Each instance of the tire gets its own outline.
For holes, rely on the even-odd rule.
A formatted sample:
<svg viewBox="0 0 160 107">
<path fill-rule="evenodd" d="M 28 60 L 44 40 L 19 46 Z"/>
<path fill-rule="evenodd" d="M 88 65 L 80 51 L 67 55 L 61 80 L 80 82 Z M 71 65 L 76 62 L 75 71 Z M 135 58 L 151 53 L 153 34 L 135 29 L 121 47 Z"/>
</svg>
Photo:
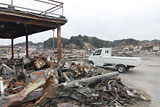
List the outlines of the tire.
<svg viewBox="0 0 160 107">
<path fill-rule="evenodd" d="M 124 65 L 117 65 L 117 71 L 120 73 L 122 73 L 126 72 L 127 69 L 126 68 Z"/>
</svg>

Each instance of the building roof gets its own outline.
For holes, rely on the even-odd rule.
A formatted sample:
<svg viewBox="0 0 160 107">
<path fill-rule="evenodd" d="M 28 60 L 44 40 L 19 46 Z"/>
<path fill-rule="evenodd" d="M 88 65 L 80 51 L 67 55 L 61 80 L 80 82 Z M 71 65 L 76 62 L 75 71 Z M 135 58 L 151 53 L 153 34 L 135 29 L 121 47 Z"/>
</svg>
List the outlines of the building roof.
<svg viewBox="0 0 160 107">
<path fill-rule="evenodd" d="M 21 9 L 14 7 L 13 5 L 13 8 L 10 8 L 10 5 L 6 4 L 4 4 L 8 6 L 6 7 L 1 7 L 1 4 L 0 7 L 0 38 L 8 39 L 15 38 L 28 35 L 45 31 L 57 28 L 59 26 L 60 26 L 64 25 L 67 21 L 67 20 L 64 16 L 60 14 L 60 15 L 55 16 L 52 14 L 47 14 L 47 11 L 44 11 L 44 13 L 40 11 L 38 12 L 34 10 L 30 11 L 22 11 L 21 8 L 25 8 L 23 7 L 19 8 Z M 61 3 L 56 6 L 60 6 L 64 4 L 62 3 L 58 2 Z M 53 9 L 55 8 L 50 8 Z"/>
</svg>

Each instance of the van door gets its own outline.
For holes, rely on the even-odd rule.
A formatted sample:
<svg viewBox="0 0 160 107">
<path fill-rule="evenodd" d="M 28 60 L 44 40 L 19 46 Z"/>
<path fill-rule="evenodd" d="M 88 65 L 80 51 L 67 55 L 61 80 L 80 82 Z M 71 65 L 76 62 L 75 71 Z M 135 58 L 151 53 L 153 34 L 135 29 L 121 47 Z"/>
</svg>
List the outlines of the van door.
<svg viewBox="0 0 160 107">
<path fill-rule="evenodd" d="M 93 54 L 93 61 L 96 66 L 103 66 L 103 62 L 102 53 L 102 49 L 98 49 L 100 50 L 96 50 Z"/>
</svg>

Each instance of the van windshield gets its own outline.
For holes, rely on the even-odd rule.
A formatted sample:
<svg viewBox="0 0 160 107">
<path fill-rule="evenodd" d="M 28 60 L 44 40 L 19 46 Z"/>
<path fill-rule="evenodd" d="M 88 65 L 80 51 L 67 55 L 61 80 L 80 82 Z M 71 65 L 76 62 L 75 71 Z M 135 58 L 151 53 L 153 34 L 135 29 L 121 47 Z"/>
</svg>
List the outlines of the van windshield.
<svg viewBox="0 0 160 107">
<path fill-rule="evenodd" d="M 101 55 L 102 50 L 98 50 L 94 52 L 93 55 L 93 56 L 100 55 Z"/>
</svg>

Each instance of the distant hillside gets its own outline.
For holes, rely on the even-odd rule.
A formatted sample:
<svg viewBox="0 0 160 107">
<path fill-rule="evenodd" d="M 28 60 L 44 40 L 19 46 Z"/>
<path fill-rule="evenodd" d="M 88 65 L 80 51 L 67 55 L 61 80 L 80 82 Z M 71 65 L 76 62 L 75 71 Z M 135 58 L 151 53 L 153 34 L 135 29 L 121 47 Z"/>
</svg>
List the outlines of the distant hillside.
<svg viewBox="0 0 160 107">
<path fill-rule="evenodd" d="M 120 46 L 133 45 L 133 46 L 140 45 L 140 41 L 132 39 L 125 39 L 121 40 L 109 41 L 99 39 L 96 37 L 92 37 L 77 35 L 79 36 L 73 36 L 69 39 L 62 38 L 62 47 L 66 47 L 71 48 L 71 47 L 78 48 L 86 48 L 88 46 L 96 48 L 107 47 L 116 47 Z M 51 38 L 49 39 L 48 40 L 44 42 L 44 46 L 49 48 L 53 47 L 53 39 Z M 55 47 L 57 43 L 57 40 L 55 37 Z"/>
<path fill-rule="evenodd" d="M 98 48 L 102 47 L 106 47 L 111 46 L 111 42 L 110 41 L 106 41 L 99 39 L 95 37 L 90 37 L 84 36 L 78 35 L 80 36 L 74 36 L 73 38 L 73 36 L 70 38 L 69 43 L 72 43 L 78 46 L 78 48 L 85 48 L 85 43 L 90 44 L 95 47 Z"/>
<path fill-rule="evenodd" d="M 112 46 L 114 47 L 123 46 L 133 45 L 134 46 L 140 45 L 142 43 L 138 40 L 137 40 L 130 38 L 128 39 L 116 40 L 112 42 Z"/>
<path fill-rule="evenodd" d="M 29 41 L 28 44 L 30 46 L 34 46 L 32 45 L 38 46 L 43 45 L 43 42 L 34 43 L 31 41 Z M 17 46 L 25 47 L 26 43 L 27 42 L 21 42 L 23 43 L 18 43 L 14 45 Z"/>
<path fill-rule="evenodd" d="M 53 48 L 53 38 L 49 38 L 46 42 L 45 40 L 43 44 L 44 46 L 44 48 Z M 65 45 L 69 44 L 69 39 L 63 38 L 61 38 L 61 43 L 62 47 L 65 47 Z M 57 45 L 57 38 L 54 38 L 54 46 L 56 49 Z"/>
<path fill-rule="evenodd" d="M 85 35 L 83 36 L 79 35 L 77 36 L 73 36 L 69 39 L 63 38 L 61 38 L 61 47 L 66 48 L 76 48 L 80 49 L 84 48 L 82 49 L 90 48 L 90 49 L 106 47 L 123 47 L 132 45 L 133 46 L 145 46 L 147 44 L 153 44 L 160 43 L 160 40 L 155 40 L 157 39 L 153 40 L 149 41 L 150 40 L 145 40 L 141 41 L 133 39 L 132 38 L 119 40 L 112 41 L 108 41 L 100 39 L 99 39 L 96 37 L 89 37 Z M 53 48 L 53 38 L 49 38 L 48 40 L 44 41 L 44 43 L 40 42 L 41 43 L 34 43 L 30 41 L 29 44 L 31 46 L 33 45 L 38 46 L 43 45 L 45 49 L 46 48 Z M 57 45 L 57 38 L 55 38 L 54 41 L 54 46 L 56 49 Z M 16 44 L 16 46 L 25 46 L 25 42 L 21 43 Z"/>
<path fill-rule="evenodd" d="M 90 45 L 92 47 L 98 48 L 102 47 L 106 47 L 111 46 L 111 42 L 110 41 L 106 41 L 99 39 L 95 37 L 90 37 L 78 35 L 79 36 L 73 36 L 69 39 L 62 38 L 61 40 L 62 46 L 63 47 L 67 48 L 71 48 L 72 46 L 76 48 L 84 48 L 87 46 L 85 45 Z M 52 48 L 53 46 L 53 38 L 51 38 L 46 41 L 44 41 L 44 47 Z M 55 38 L 54 46 L 56 47 L 57 45 L 57 38 Z"/>
<path fill-rule="evenodd" d="M 160 43 L 160 40 L 155 39 L 150 42 L 157 44 Z"/>
<path fill-rule="evenodd" d="M 15 44 L 15 46 L 20 46 L 24 47 L 26 44 L 26 42 L 23 42 Z M 34 44 L 32 41 L 29 41 L 28 44 L 30 46 Z"/>
</svg>

